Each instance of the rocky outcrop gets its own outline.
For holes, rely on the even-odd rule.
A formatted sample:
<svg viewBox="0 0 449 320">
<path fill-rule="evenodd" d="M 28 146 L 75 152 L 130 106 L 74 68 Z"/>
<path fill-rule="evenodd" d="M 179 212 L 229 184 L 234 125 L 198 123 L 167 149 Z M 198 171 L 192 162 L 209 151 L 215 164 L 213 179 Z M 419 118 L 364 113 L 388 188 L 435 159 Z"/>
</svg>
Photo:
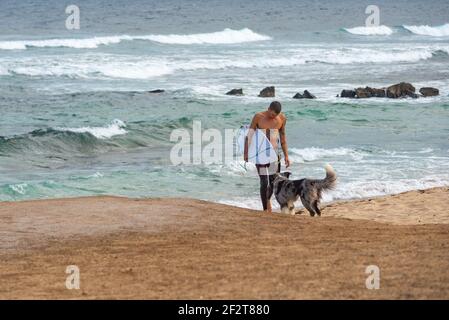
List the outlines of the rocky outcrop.
<svg viewBox="0 0 449 320">
<path fill-rule="evenodd" d="M 415 93 L 415 88 L 411 83 L 402 82 L 391 86 L 387 88 L 373 88 L 368 86 L 364 88 L 360 87 L 353 90 L 342 90 L 340 97 L 353 98 L 366 98 L 377 97 L 400 98 L 409 97 L 414 98 L 418 98 L 419 95 Z M 429 87 L 425 87 L 420 89 L 420 93 L 424 96 L 434 96 L 439 94 L 438 89 Z"/>
<path fill-rule="evenodd" d="M 383 89 L 372 88 L 367 86 L 368 87 L 362 88 L 356 88 L 355 91 L 355 95 L 357 98 L 361 98 L 380 97 L 384 97 L 386 96 L 385 89 L 381 88 Z"/>
<path fill-rule="evenodd" d="M 356 97 L 359 98 L 370 98 L 371 96 L 371 95 L 370 91 L 364 88 L 356 88 L 355 91 Z"/>
<path fill-rule="evenodd" d="M 419 90 L 419 92 L 425 97 L 434 96 L 438 96 L 439 94 L 439 90 L 435 88 L 429 87 L 424 87 Z"/>
<path fill-rule="evenodd" d="M 304 90 L 303 94 L 297 93 L 293 96 L 293 99 L 316 99 L 316 96 L 315 96 L 308 91 L 309 90 Z"/>
<path fill-rule="evenodd" d="M 161 89 L 158 89 L 149 91 L 147 92 L 149 93 L 155 94 L 159 93 L 163 93 L 166 91 Z"/>
<path fill-rule="evenodd" d="M 243 89 L 241 88 L 239 89 L 233 89 L 227 92 L 226 95 L 234 95 L 239 96 L 243 95 Z"/>
<path fill-rule="evenodd" d="M 340 97 L 351 98 L 355 98 L 356 94 L 355 90 L 342 90 L 341 95 L 340 93 Z"/>
<path fill-rule="evenodd" d="M 261 97 L 275 97 L 275 88 L 274 86 L 270 86 L 265 88 L 261 91 L 260 92 L 258 96 Z"/>
<path fill-rule="evenodd" d="M 371 95 L 371 97 L 386 97 L 386 89 L 384 88 L 376 88 L 366 87 L 366 88 Z"/>
<path fill-rule="evenodd" d="M 392 98 L 399 98 L 408 97 L 417 98 L 418 96 L 415 92 L 415 88 L 412 84 L 404 82 L 402 82 L 388 87 L 386 93 L 387 97 Z"/>
</svg>

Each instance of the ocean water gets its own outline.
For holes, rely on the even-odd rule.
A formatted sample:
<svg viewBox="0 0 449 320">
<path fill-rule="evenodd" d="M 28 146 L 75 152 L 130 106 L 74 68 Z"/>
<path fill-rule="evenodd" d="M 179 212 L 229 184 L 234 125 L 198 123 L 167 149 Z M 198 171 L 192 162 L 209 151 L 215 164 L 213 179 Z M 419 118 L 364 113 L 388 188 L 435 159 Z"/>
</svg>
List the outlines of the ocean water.
<svg viewBox="0 0 449 320">
<path fill-rule="evenodd" d="M 174 165 L 168 156 L 175 143 L 169 140 L 174 129 L 192 129 L 193 120 L 201 121 L 203 129 L 234 129 L 250 121 L 254 113 L 266 109 L 271 100 L 257 97 L 258 91 L 273 84 L 287 118 L 287 138 L 294 177 L 323 177 L 325 163 L 331 163 L 339 177 L 338 187 L 325 195 L 324 201 L 360 198 L 449 185 L 449 4 L 445 1 L 377 1 L 380 11 L 380 27 L 364 28 L 368 1 L 202 1 L 97 1 L 89 0 L 73 2 L 80 7 L 80 30 L 65 29 L 66 4 L 59 1 L 18 1 L 2 0 L 0 4 L 0 200 L 16 200 L 108 194 L 136 197 L 190 197 L 260 209 L 258 197 L 259 182 L 254 168 L 240 160 L 211 165 Z M 440 88 L 439 97 L 394 100 L 384 99 L 353 100 L 335 97 L 341 90 L 367 85 L 377 87 L 387 86 L 402 81 L 411 82 L 418 89 L 424 85 Z M 306 89 L 318 96 L 316 100 L 293 100 L 291 96 Z M 243 88 L 245 96 L 233 97 L 223 94 L 233 88 Z M 163 94 L 149 94 L 152 89 L 165 89 Z"/>
</svg>

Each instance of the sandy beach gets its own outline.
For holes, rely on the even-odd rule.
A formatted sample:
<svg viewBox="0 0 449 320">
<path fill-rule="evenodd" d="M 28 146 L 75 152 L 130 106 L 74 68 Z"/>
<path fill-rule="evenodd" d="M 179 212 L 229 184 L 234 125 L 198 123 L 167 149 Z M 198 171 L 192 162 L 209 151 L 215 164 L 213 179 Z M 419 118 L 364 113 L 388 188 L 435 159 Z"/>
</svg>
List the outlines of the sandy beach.
<svg viewBox="0 0 449 320">
<path fill-rule="evenodd" d="M 323 216 L 313 218 L 304 213 L 293 216 L 270 214 L 192 199 L 132 199 L 117 197 L 92 197 L 14 202 L 1 202 L 0 207 L 0 284 L 0 299 L 108 299 L 112 298 L 135 299 L 377 299 L 449 299 L 449 188 L 437 188 L 370 199 L 333 203 L 323 207 Z M 377 265 L 381 270 L 380 290 L 368 290 L 365 285 L 366 278 L 365 269 L 368 265 Z M 67 265 L 78 265 L 81 281 L 79 290 L 68 290 L 65 286 Z"/>
</svg>

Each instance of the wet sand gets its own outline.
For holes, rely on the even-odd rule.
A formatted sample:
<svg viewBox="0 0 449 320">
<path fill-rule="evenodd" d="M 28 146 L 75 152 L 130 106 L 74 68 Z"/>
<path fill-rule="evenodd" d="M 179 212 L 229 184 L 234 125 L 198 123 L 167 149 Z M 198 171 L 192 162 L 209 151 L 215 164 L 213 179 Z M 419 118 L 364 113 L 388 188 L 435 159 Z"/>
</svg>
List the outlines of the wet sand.
<svg viewBox="0 0 449 320">
<path fill-rule="evenodd" d="M 392 196 L 335 203 L 324 206 L 322 217 L 311 217 L 306 213 L 290 216 L 278 213 L 272 214 L 190 199 L 132 199 L 116 197 L 93 197 L 0 203 L 0 299 L 30 298 L 35 299 L 107 299 L 111 298 L 140 299 L 342 299 L 364 298 L 373 299 L 449 298 L 449 188 L 436 188 L 423 191 L 414 191 Z M 81 275 L 81 290 L 68 290 L 65 286 L 66 277 L 65 270 L 68 265 L 78 265 Z M 368 265 L 378 265 L 381 272 L 380 290 L 368 290 L 365 285 L 366 277 L 365 270 Z"/>
</svg>

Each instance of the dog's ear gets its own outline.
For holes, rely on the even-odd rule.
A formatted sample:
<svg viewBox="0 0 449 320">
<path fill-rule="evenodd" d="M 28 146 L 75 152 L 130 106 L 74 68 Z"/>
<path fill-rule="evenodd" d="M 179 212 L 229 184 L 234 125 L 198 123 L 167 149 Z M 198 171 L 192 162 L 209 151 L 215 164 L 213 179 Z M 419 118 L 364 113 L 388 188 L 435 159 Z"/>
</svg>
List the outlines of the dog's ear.
<svg viewBox="0 0 449 320">
<path fill-rule="evenodd" d="M 286 171 L 288 172 L 283 172 L 282 175 L 283 176 L 287 178 L 288 180 L 291 174 L 291 172 Z"/>
</svg>

